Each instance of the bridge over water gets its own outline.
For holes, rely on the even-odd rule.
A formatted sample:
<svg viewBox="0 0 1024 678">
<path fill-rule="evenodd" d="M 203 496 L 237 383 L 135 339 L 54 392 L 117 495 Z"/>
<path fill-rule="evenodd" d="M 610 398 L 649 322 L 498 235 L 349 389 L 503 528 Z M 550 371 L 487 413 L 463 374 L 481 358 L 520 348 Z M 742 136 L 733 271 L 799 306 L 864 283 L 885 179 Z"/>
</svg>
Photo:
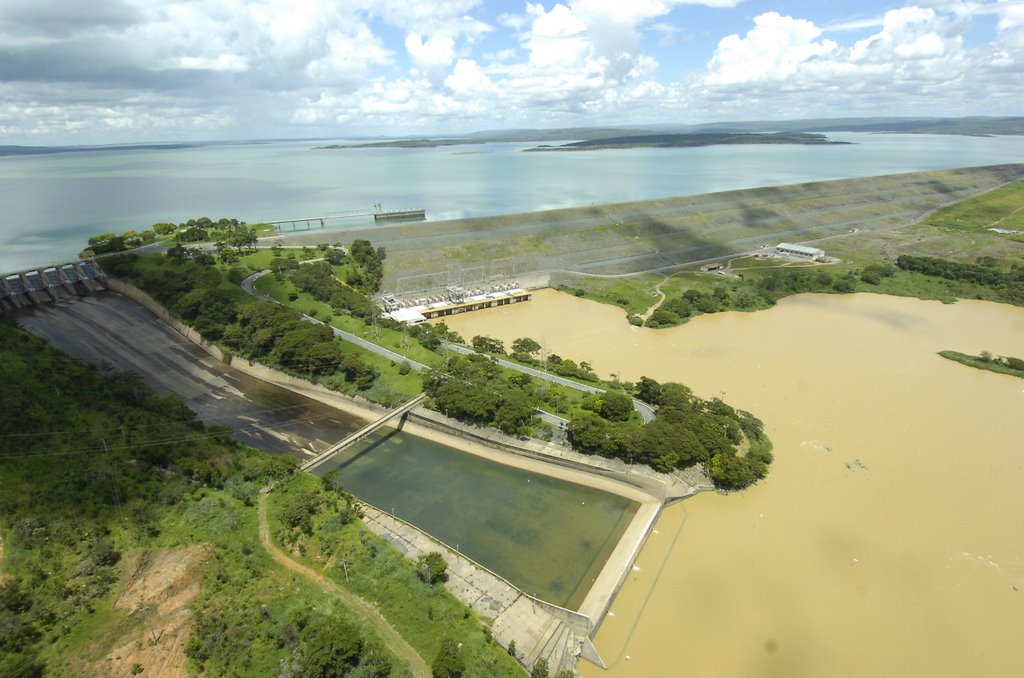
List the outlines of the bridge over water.
<svg viewBox="0 0 1024 678">
<path fill-rule="evenodd" d="M 0 311 L 13 311 L 23 308 L 29 308 L 62 301 L 75 296 L 83 296 L 106 288 L 106 275 L 94 260 L 82 260 L 3 274 L 0 278 Z"/>
<path fill-rule="evenodd" d="M 311 471 L 354 443 L 371 434 L 393 419 L 404 415 L 420 404 L 427 397 L 425 393 L 421 393 L 394 410 L 390 411 L 380 418 L 347 437 L 302 465 L 301 469 L 307 472 Z"/>
</svg>

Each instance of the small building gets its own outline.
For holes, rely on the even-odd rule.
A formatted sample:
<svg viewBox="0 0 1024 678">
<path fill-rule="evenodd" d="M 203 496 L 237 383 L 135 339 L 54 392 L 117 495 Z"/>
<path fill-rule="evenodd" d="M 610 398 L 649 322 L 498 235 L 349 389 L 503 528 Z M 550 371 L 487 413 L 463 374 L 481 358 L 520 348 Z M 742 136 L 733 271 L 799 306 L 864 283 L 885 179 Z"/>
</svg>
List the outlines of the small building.
<svg viewBox="0 0 1024 678">
<path fill-rule="evenodd" d="M 724 266 L 719 262 L 714 262 L 705 265 L 701 267 L 701 270 L 705 272 L 721 272 Z"/>
<path fill-rule="evenodd" d="M 776 252 L 782 255 L 789 256 L 793 256 L 816 261 L 825 261 L 825 252 L 821 249 L 797 244 L 785 243 L 779 243 L 775 248 Z"/>
</svg>

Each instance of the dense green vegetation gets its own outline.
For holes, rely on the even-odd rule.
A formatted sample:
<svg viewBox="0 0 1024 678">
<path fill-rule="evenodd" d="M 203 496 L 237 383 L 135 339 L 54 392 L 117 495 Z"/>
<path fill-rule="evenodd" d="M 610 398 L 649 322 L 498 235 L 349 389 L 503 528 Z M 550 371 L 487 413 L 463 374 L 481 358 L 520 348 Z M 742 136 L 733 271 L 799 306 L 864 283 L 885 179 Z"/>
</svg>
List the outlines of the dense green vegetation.
<svg viewBox="0 0 1024 678">
<path fill-rule="evenodd" d="M 644 321 L 637 307 L 655 303 L 649 295 L 630 295 L 627 291 L 629 284 L 617 279 L 615 285 L 588 285 L 586 281 L 579 281 L 568 291 L 625 307 L 631 323 L 656 328 L 677 326 L 698 315 L 726 311 L 751 311 L 769 308 L 786 296 L 803 293 L 836 293 L 869 292 L 952 301 L 958 298 L 982 299 L 1024 305 L 1024 263 L 1014 259 L 1001 260 L 988 256 L 978 257 L 975 263 L 953 261 L 943 258 L 902 255 L 894 263 L 876 261 L 859 266 L 849 264 L 780 266 L 776 260 L 748 258 L 737 260 L 730 276 L 685 272 L 664 278 L 661 286 L 667 298 Z M 634 293 L 650 285 L 650 279 L 632 283 Z"/>
<path fill-rule="evenodd" d="M 254 249 L 257 241 L 257 236 L 270 230 L 268 225 L 250 225 L 235 219 L 221 218 L 217 222 L 205 216 L 178 224 L 163 222 L 154 224 L 151 228 L 140 231 L 132 229 L 120 234 L 104 233 L 89 238 L 87 250 L 83 251 L 82 256 L 101 255 L 126 251 L 162 240 L 171 240 L 178 244 L 208 242 L 214 243 L 219 256 L 224 260 L 229 262 L 236 261 L 241 252 Z"/>
<path fill-rule="evenodd" d="M 479 354 L 453 356 L 448 360 L 444 371 L 433 371 L 424 377 L 424 389 L 431 398 L 433 407 L 449 416 L 472 424 L 493 426 L 509 434 L 525 435 L 531 432 L 533 421 L 533 404 L 536 394 L 531 377 L 517 373 L 508 373 L 487 356 Z"/>
<path fill-rule="evenodd" d="M 1024 378 L 1024 359 L 1006 356 L 995 356 L 988 352 L 984 352 L 976 356 L 953 351 L 945 350 L 938 353 L 943 357 L 976 368 Z"/>
<path fill-rule="evenodd" d="M 657 419 L 644 426 L 625 416 L 623 402 L 611 407 L 602 406 L 595 412 L 581 412 L 572 417 L 569 427 L 573 447 L 585 453 L 617 458 L 633 463 L 644 463 L 659 471 L 666 472 L 703 463 L 719 488 L 734 489 L 744 487 L 763 477 L 772 460 L 771 443 L 764 434 L 761 422 L 748 413 L 736 410 L 718 399 L 704 400 L 697 397 L 685 386 L 675 383 L 661 383 L 643 376 L 634 389 L 636 397 L 657 407 Z"/>
<path fill-rule="evenodd" d="M 341 392 L 373 394 L 380 400 L 400 402 L 409 396 L 404 393 L 394 393 L 379 380 L 384 369 L 390 369 L 397 377 L 398 366 L 379 367 L 364 357 L 363 351 L 335 337 L 328 326 L 304 321 L 300 313 L 287 307 L 257 299 L 245 293 L 239 285 L 246 272 L 236 268 L 225 269 L 209 255 L 193 250 L 186 250 L 181 257 L 152 255 L 123 254 L 106 259 L 104 266 L 110 276 L 126 279 L 145 291 L 208 339 L 221 343 L 228 351 L 322 383 Z M 358 313 L 369 303 L 363 295 L 354 292 L 349 296 L 335 296 L 339 312 Z M 303 280 L 316 280 L 315 276 L 307 276 L 306 268 L 317 267 L 316 263 L 292 268 L 289 273 Z M 354 309 L 339 305 L 351 298 Z"/>
<path fill-rule="evenodd" d="M 684 289 L 678 292 L 667 292 L 665 301 L 644 321 L 632 315 L 631 322 L 655 328 L 676 326 L 697 315 L 733 310 L 748 311 L 769 308 L 786 296 L 807 292 L 830 293 L 846 293 L 880 282 L 882 278 L 891 275 L 893 269 L 877 266 L 858 271 L 845 267 L 804 266 L 788 268 L 781 267 L 746 270 L 734 279 L 704 274 L 690 274 L 683 284 Z"/>
<path fill-rule="evenodd" d="M 197 561 L 199 595 L 191 604 L 194 616 L 184 646 L 193 670 L 207 675 L 296 676 L 337 675 L 340 666 L 354 676 L 404 675 L 405 668 L 353 613 L 325 592 L 276 566 L 259 544 L 255 503 L 261 486 L 280 484 L 271 495 L 274 539 L 304 554 L 318 571 L 330 560 L 327 576 L 376 604 L 424 658 L 436 657 L 445 638 L 459 644 L 468 675 L 513 676 L 519 670 L 505 652 L 494 644 L 482 621 L 443 588 L 423 581 L 417 568 L 361 525 L 358 502 L 333 481 L 295 474 L 294 460 L 272 457 L 231 440 L 228 429 L 204 427 L 177 397 L 153 392 L 132 375 L 103 374 L 68 357 L 6 322 L 0 322 L 0 376 L 6 385 L 0 419 L 0 534 L 3 538 L 3 559 L 0 563 L 0 676 L 104 674 L 107 654 L 144 633 L 158 647 L 159 604 L 135 610 L 117 605 L 121 593 L 148 559 L 190 548 L 206 555 Z M 432 562 L 434 580 L 442 575 Z"/>
<path fill-rule="evenodd" d="M 984 287 L 992 291 L 999 300 L 1018 305 L 1024 305 L 1024 264 L 1017 263 L 1011 267 L 1002 266 L 995 260 L 989 257 L 982 257 L 978 263 L 957 262 L 939 258 L 902 255 L 897 260 L 897 265 L 900 269 L 919 273 L 927 276 Z"/>
<path fill-rule="evenodd" d="M 232 441 L 226 429 L 204 427 L 176 396 L 155 393 L 129 374 L 101 374 L 53 349 L 6 322 L 0 323 L 0 376 L 5 384 L 4 407 L 0 409 L 0 530 L 5 547 L 0 579 L 0 676 L 81 675 L 103 658 L 123 635 L 144 630 L 147 616 L 114 605 L 129 560 L 143 563 L 147 554 L 200 544 L 208 550 L 188 653 L 195 669 L 218 675 L 274 675 L 283 660 L 295 668 L 308 666 L 317 628 L 348 623 L 349 615 L 305 583 L 281 577 L 259 547 L 253 503 L 259 487 L 295 473 L 293 460 L 272 457 Z M 345 633 L 359 648 L 348 660 L 385 668 L 365 675 L 388 675 L 391 660 L 373 639 L 351 627 Z"/>
</svg>

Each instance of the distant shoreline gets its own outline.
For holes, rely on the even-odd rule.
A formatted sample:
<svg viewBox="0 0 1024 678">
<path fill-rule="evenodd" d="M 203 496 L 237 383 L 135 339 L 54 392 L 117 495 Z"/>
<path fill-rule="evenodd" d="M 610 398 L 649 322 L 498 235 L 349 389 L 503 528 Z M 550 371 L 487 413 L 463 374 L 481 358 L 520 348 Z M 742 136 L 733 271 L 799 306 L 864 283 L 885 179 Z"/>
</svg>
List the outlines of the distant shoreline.
<svg viewBox="0 0 1024 678">
<path fill-rule="evenodd" d="M 580 151 L 641 148 L 688 148 L 721 145 L 849 145 L 853 142 L 829 140 L 824 134 L 799 132 L 779 132 L 777 133 L 706 133 L 639 135 L 580 141 L 557 146 L 544 145 L 525 150 L 527 152 Z"/>
</svg>

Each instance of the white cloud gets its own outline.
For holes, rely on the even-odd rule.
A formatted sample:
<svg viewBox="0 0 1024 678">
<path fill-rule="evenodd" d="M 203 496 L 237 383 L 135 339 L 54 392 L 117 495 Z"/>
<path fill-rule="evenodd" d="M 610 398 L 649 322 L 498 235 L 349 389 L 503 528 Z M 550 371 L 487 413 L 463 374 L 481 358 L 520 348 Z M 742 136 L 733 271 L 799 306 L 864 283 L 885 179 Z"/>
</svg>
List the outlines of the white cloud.
<svg viewBox="0 0 1024 678">
<path fill-rule="evenodd" d="M 214 58 L 208 57 L 181 57 L 178 62 L 178 67 L 185 69 L 217 71 L 226 72 L 243 72 L 249 69 L 249 62 L 246 57 L 235 54 L 221 54 Z"/>
<path fill-rule="evenodd" d="M 577 15 L 587 18 L 599 17 L 619 25 L 633 27 L 645 21 L 667 14 L 675 7 L 682 5 L 700 5 L 719 8 L 730 8 L 739 5 L 743 0 L 572 0 L 571 7 Z"/>
<path fill-rule="evenodd" d="M 422 35 L 410 34 L 405 38 L 405 46 L 415 63 L 422 67 L 429 68 L 451 64 L 454 57 L 455 42 L 451 37 L 442 35 L 426 39 Z"/>
<path fill-rule="evenodd" d="M 457 95 L 481 97 L 479 96 L 491 94 L 495 89 L 494 84 L 475 61 L 466 59 L 460 59 L 452 72 L 445 80 L 445 87 Z"/>
<path fill-rule="evenodd" d="M 783 80 L 794 76 L 803 65 L 815 59 L 836 52 L 838 44 L 830 40 L 816 41 L 822 32 L 812 22 L 779 15 L 774 11 L 755 17 L 755 26 L 742 39 L 737 33 L 723 38 L 709 64 L 709 73 L 705 81 L 712 85 L 730 85 L 752 81 Z"/>
<path fill-rule="evenodd" d="M 63 134 L 86 135 L 187 137 L 189 128 L 221 137 L 265 129 L 276 135 L 391 131 L 434 127 L 448 130 L 515 125 L 571 125 L 839 114 L 1015 113 L 1024 97 L 1024 0 L 911 0 L 880 14 L 820 26 L 800 16 L 769 12 L 750 20 L 738 0 L 514 0 L 499 17 L 480 0 L 15 0 L 0 0 L 0 136 Z M 701 57 L 703 68 L 656 61 L 696 49 L 709 27 L 689 23 L 688 4 L 722 8 L 720 16 L 741 23 L 713 37 L 714 51 Z M 686 42 L 686 49 L 658 50 L 664 47 Z M 984 29 L 967 33 L 976 21 Z"/>
</svg>

